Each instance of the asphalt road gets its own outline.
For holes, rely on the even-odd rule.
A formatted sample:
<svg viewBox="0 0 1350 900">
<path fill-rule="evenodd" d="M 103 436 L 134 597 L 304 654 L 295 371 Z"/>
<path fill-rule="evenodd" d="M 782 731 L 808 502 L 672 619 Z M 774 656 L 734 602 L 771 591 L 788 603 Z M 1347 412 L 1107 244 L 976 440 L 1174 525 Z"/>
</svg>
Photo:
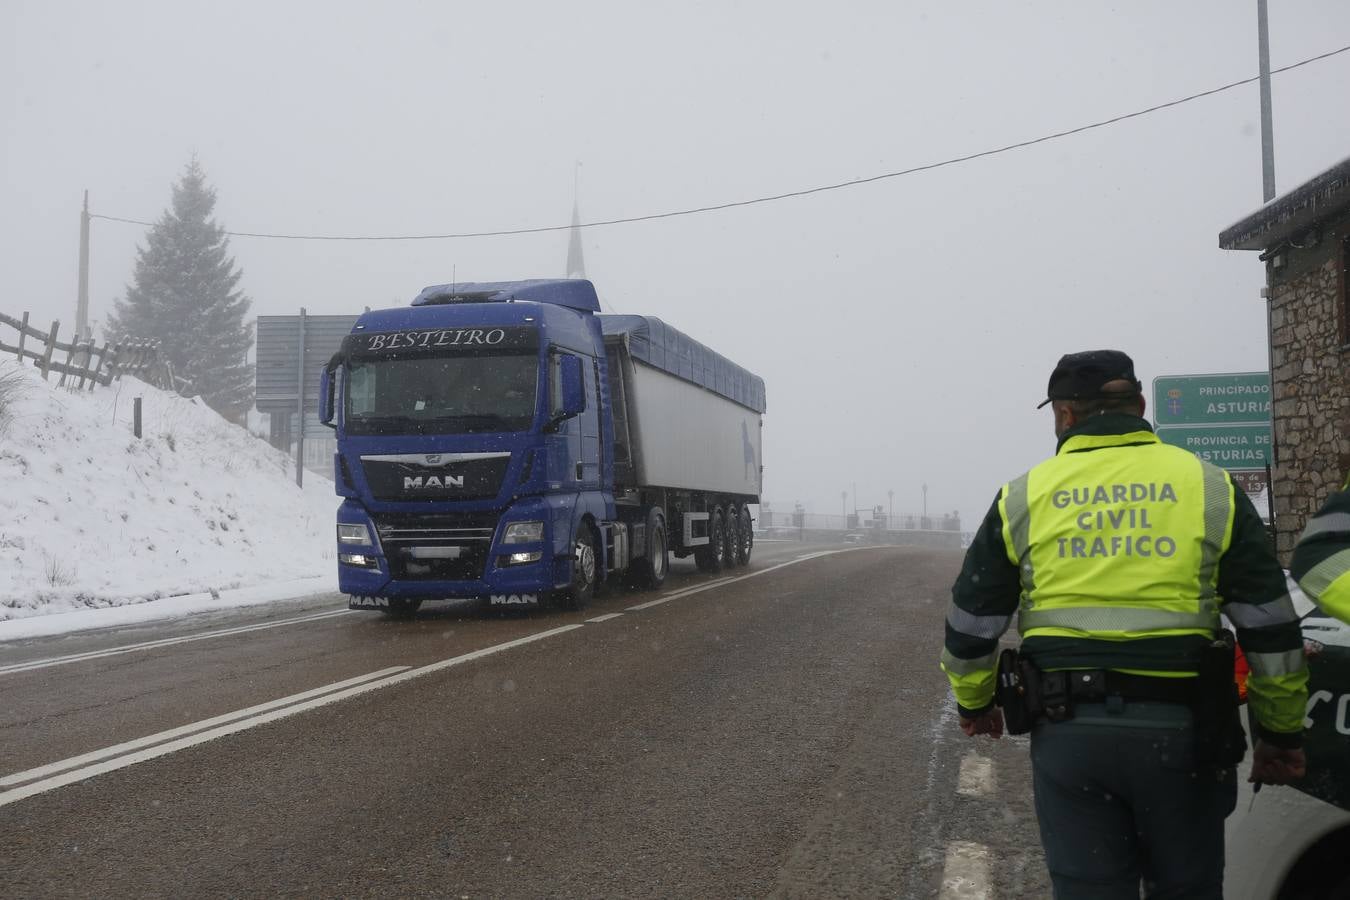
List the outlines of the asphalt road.
<svg viewBox="0 0 1350 900">
<path fill-rule="evenodd" d="M 484 614 L 459 607 L 428 607 L 413 621 L 345 610 L 334 595 L 185 622 L 0 646 L 0 889 L 6 896 L 851 897 L 1048 897 L 1031 804 L 1027 744 L 1019 739 L 971 741 L 960 735 L 937 663 L 946 602 L 960 554 L 914 548 L 817 548 L 788 543 L 759 545 L 752 566 L 711 578 L 681 564 L 658 595 L 612 591 L 583 613 Z"/>
</svg>

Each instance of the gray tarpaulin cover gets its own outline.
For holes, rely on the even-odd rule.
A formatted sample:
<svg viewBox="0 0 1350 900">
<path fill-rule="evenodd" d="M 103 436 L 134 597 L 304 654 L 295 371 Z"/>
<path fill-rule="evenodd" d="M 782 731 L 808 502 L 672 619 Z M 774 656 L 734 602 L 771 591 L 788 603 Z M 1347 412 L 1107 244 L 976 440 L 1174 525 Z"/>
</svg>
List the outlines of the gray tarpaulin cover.
<svg viewBox="0 0 1350 900">
<path fill-rule="evenodd" d="M 633 357 L 677 377 L 701 386 L 759 413 L 766 410 L 765 384 L 763 380 L 697 341 L 654 317 L 631 315 L 600 315 L 603 334 L 609 339 L 624 338 Z"/>
</svg>

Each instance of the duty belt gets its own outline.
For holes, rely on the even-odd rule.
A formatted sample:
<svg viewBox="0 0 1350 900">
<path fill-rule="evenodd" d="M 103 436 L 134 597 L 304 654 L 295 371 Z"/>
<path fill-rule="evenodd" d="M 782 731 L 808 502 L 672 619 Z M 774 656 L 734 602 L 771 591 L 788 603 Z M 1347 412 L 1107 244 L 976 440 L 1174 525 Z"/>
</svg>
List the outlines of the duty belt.
<svg viewBox="0 0 1350 900">
<path fill-rule="evenodd" d="M 1127 701 L 1162 702 L 1195 706 L 1200 698 L 1198 678 L 1182 677 L 1173 678 L 1138 675 L 1109 670 L 1096 669 L 1092 670 L 1064 670 L 1043 673 L 1043 689 L 1047 687 L 1052 694 L 1059 678 L 1045 676 L 1064 676 L 1066 690 L 1069 698 L 1081 702 L 1102 701 L 1115 695 Z M 1045 684 L 1046 679 L 1053 684 Z"/>
</svg>

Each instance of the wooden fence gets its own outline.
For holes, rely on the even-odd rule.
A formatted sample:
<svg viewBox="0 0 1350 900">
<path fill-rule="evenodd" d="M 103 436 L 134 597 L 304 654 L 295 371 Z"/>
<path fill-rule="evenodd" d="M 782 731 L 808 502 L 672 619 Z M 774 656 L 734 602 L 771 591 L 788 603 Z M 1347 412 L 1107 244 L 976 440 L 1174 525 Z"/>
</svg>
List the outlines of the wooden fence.
<svg viewBox="0 0 1350 900">
<path fill-rule="evenodd" d="M 61 374 L 59 385 L 81 390 L 87 385 L 91 391 L 95 385 L 108 385 L 116 378 L 128 373 L 163 389 L 180 390 L 187 386 L 185 381 L 174 376 L 170 364 L 160 355 L 158 341 L 125 340 L 105 343 L 100 347 L 93 340 L 63 343 L 58 340 L 60 321 L 53 321 L 47 332 L 29 325 L 29 313 L 25 312 L 20 320 L 0 313 L 0 325 L 7 325 L 18 331 L 17 345 L 12 346 L 0 341 L 0 354 L 14 353 L 20 362 L 29 357 L 40 370 L 45 380 L 53 372 Z M 57 353 L 65 353 L 64 361 L 53 358 Z"/>
</svg>

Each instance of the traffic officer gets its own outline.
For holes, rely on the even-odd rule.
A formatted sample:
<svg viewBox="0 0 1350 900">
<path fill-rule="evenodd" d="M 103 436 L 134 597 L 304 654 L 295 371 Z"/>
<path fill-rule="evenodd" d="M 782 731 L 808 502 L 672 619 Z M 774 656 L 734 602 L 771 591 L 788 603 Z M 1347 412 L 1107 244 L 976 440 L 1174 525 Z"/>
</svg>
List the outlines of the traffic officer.
<svg viewBox="0 0 1350 900">
<path fill-rule="evenodd" d="M 1222 610 L 1234 625 L 1251 667 L 1248 705 L 1255 741 L 1252 781 L 1283 784 L 1304 774 L 1301 741 L 1307 677 L 1296 613 L 1257 511 L 1224 471 L 1158 439 L 1143 418 L 1145 403 L 1130 357 L 1118 350 L 1066 354 L 1053 371 L 1047 387 L 1058 439 L 1057 454 L 1004 486 L 977 532 L 953 589 L 941 662 L 954 690 L 963 733 L 1002 736 L 1005 718 L 994 704 L 998 642 L 1017 613 L 1023 660 L 1038 674 L 1043 711 L 1031 727 L 1033 783 L 1042 842 L 1057 898 L 1138 898 L 1140 881 L 1151 898 L 1222 897 L 1224 819 L 1236 803 L 1235 757 L 1207 766 L 1196 762 L 1210 729 L 1197 726 L 1224 702 L 1199 696 L 1204 659 L 1212 660 Z M 1231 660 L 1218 689 L 1232 691 Z"/>
<path fill-rule="evenodd" d="M 1290 571 L 1304 592 L 1328 614 L 1346 622 L 1350 622 L 1350 478 L 1341 488 L 1330 496 L 1315 516 L 1309 520 L 1292 556 Z"/>
</svg>

